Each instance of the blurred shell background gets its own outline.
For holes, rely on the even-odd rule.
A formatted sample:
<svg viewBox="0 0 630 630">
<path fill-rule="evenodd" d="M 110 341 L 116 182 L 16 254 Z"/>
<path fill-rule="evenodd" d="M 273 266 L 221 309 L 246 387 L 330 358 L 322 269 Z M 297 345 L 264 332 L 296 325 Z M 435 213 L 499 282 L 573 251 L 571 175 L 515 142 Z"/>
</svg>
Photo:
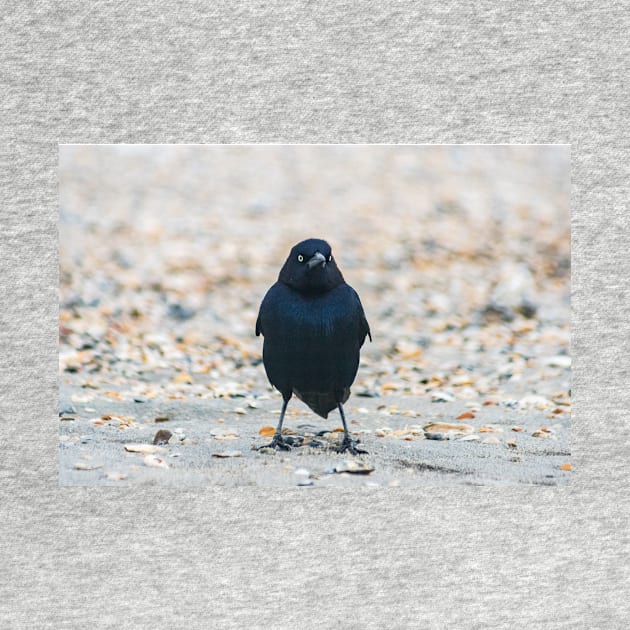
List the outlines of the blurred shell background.
<svg viewBox="0 0 630 630">
<path fill-rule="evenodd" d="M 500 391 L 506 351 L 512 352 L 513 376 L 525 370 L 537 356 L 568 355 L 570 310 L 569 146 L 479 146 L 88 145 L 60 147 L 60 355 L 62 371 L 124 383 L 136 378 L 158 378 L 161 369 L 172 378 L 172 371 L 203 375 L 204 396 L 238 386 L 252 392 L 267 387 L 260 361 L 262 342 L 253 335 L 259 302 L 273 282 L 292 245 L 308 236 L 328 239 L 345 278 L 360 293 L 375 340 L 364 348 L 360 386 L 379 388 L 388 374 L 399 378 L 408 392 L 432 374 L 451 384 L 462 370 L 477 376 L 469 397 Z"/>
</svg>

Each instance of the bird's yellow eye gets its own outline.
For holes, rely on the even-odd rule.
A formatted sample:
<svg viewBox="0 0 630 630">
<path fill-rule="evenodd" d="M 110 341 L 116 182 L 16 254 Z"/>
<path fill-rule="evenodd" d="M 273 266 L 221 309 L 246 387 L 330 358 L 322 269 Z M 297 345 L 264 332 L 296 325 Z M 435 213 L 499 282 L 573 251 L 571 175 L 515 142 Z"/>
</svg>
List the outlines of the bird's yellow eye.
<svg viewBox="0 0 630 630">
<path fill-rule="evenodd" d="M 301 254 L 299 254 L 297 258 L 300 263 L 304 261 L 304 256 Z"/>
</svg>

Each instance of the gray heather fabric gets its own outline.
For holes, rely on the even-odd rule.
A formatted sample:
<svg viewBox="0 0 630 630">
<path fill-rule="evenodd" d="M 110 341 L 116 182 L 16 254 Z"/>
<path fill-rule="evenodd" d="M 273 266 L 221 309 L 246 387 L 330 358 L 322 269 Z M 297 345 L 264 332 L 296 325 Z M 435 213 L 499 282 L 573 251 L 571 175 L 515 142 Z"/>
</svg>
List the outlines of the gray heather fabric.
<svg viewBox="0 0 630 630">
<path fill-rule="evenodd" d="M 625 628 L 628 623 L 628 496 L 625 481 L 628 456 L 628 264 L 627 241 L 629 75 L 627 43 L 630 15 L 627 3 L 475 3 L 469 5 L 403 2 L 387 3 L 54 3 L 5 3 L 0 44 L 2 59 L 1 277 L 3 294 L 1 341 L 2 492 L 0 628 L 311 628 Z M 58 488 L 56 454 L 57 142 L 253 142 L 571 142 L 573 164 L 574 484 L 563 488 L 451 488 L 308 494 L 252 490 L 137 488 L 132 489 Z"/>
</svg>

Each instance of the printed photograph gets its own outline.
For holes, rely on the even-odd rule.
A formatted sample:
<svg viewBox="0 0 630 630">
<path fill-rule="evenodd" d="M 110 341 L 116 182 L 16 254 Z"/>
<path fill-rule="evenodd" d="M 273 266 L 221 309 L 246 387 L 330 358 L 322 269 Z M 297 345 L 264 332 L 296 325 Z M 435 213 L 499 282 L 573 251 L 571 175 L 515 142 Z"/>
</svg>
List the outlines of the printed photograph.
<svg viewBox="0 0 630 630">
<path fill-rule="evenodd" d="M 254 145 L 60 145 L 59 150 L 59 483 L 63 486 L 250 486 L 292 488 L 301 493 L 325 488 L 366 489 L 452 485 L 566 485 L 571 480 L 571 350 L 570 149 L 565 145 Z"/>
</svg>

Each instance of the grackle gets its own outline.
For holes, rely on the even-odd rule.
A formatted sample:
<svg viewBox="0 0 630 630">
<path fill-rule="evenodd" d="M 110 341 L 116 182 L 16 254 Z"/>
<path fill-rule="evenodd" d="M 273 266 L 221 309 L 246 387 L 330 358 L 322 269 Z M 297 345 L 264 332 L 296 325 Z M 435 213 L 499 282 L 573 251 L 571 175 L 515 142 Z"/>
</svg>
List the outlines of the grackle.
<svg viewBox="0 0 630 630">
<path fill-rule="evenodd" d="M 333 409 L 338 408 L 343 423 L 344 437 L 339 452 L 364 453 L 349 436 L 343 405 L 349 398 L 350 390 L 358 369 L 360 349 L 366 337 L 371 337 L 370 329 L 359 297 L 355 290 L 346 283 L 332 255 L 330 245 L 324 240 L 308 239 L 294 246 L 279 273 L 278 280 L 269 290 L 262 301 L 256 324 L 256 335 L 264 335 L 263 362 L 270 383 L 282 393 L 283 403 L 278 426 L 269 447 L 288 450 L 289 446 L 282 437 L 282 425 L 289 400 L 294 394 L 320 416 L 326 418 Z"/>
</svg>

